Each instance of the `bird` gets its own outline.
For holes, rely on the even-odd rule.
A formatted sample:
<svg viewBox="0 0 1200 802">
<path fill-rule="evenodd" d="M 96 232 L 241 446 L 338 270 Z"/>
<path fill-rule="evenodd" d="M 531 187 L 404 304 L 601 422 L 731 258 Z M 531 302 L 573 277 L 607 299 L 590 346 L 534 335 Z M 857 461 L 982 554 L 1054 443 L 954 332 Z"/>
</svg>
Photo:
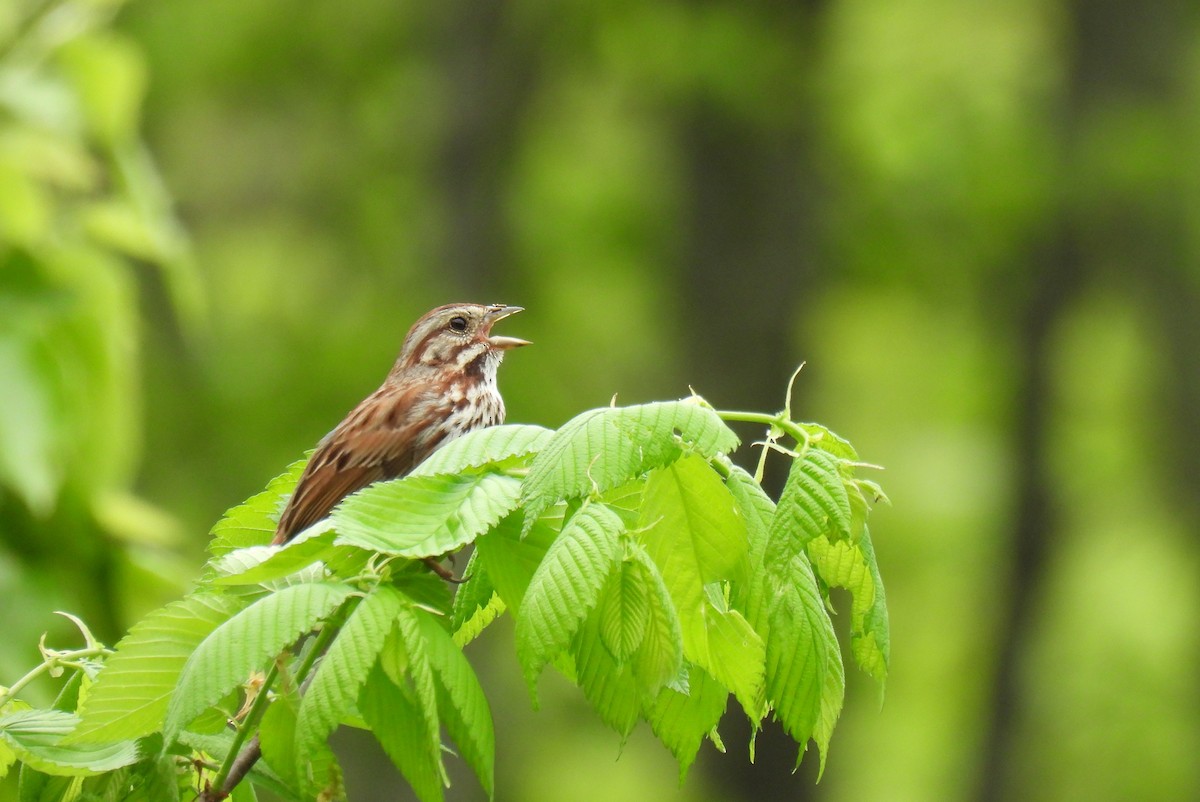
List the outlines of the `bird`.
<svg viewBox="0 0 1200 802">
<path fill-rule="evenodd" d="M 491 334 L 494 323 L 524 310 L 519 306 L 456 303 L 437 307 L 420 318 L 406 334 L 398 357 L 381 386 L 352 409 L 316 446 L 279 518 L 272 544 L 282 545 L 313 524 L 325 518 L 343 498 L 375 482 L 401 477 L 409 473 L 438 447 L 474 429 L 504 423 L 505 407 L 497 386 L 497 369 L 507 351 L 530 344 L 528 340 Z M 447 572 L 431 558 L 425 562 L 445 579 Z"/>
</svg>

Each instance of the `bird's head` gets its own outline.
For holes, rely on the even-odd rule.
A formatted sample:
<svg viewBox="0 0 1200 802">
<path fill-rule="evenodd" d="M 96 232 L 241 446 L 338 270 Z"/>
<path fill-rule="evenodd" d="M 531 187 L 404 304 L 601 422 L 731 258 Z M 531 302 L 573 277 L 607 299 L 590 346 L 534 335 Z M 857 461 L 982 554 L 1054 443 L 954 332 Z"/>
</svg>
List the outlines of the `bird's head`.
<svg viewBox="0 0 1200 802">
<path fill-rule="evenodd" d="M 499 320 L 522 311 L 522 307 L 499 304 L 487 305 L 459 303 L 439 307 L 429 312 L 414 324 L 406 337 L 396 366 L 398 370 L 423 367 L 468 372 L 475 370 L 494 370 L 501 360 L 504 352 L 531 343 L 522 339 L 491 334 L 492 327 Z"/>
</svg>

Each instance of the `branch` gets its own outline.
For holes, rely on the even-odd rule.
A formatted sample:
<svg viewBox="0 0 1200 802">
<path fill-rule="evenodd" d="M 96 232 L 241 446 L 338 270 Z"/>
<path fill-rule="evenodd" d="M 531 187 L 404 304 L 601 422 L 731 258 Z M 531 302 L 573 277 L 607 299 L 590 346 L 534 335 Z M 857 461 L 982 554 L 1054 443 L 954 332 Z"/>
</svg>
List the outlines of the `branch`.
<svg viewBox="0 0 1200 802">
<path fill-rule="evenodd" d="M 232 792 L 233 788 L 237 786 L 251 770 L 262 754 L 259 736 L 256 734 L 229 765 L 224 781 L 217 786 L 209 786 L 197 797 L 197 802 L 220 802 L 228 797 Z"/>
</svg>

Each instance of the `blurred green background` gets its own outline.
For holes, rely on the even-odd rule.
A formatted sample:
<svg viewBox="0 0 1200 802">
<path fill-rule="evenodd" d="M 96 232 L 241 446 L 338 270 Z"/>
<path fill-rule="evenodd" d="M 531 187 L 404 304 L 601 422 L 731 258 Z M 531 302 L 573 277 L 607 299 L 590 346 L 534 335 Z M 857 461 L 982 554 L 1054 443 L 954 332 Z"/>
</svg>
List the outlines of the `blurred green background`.
<svg viewBox="0 0 1200 802">
<path fill-rule="evenodd" d="M 1197 480 L 1200 458 L 1200 9 L 1193 2 L 861 0 L 551 3 L 228 0 L 0 0 L 0 683 L 34 665 L 38 635 L 69 646 L 73 632 L 52 610 L 80 612 L 110 642 L 142 614 L 181 593 L 200 569 L 208 526 L 307 449 L 383 378 L 409 325 L 429 307 L 454 300 L 519 303 L 529 311 L 504 326 L 537 344 L 512 355 L 500 373 L 511 420 L 555 426 L 589 406 L 684 396 L 690 385 L 722 409 L 778 410 L 789 372 L 804 359 L 793 409 L 851 438 L 894 500 L 873 516 L 874 541 L 889 594 L 894 650 L 886 701 L 855 671 L 824 778 L 815 786 L 815 754 L 793 775 L 794 750 L 773 726 L 759 736 L 753 767 L 736 714 L 722 725 L 728 755 L 706 746 L 682 789 L 670 756 L 642 728 L 623 747 L 562 681 L 543 679 L 542 711 L 532 713 L 502 626 L 469 649 L 495 707 L 499 800 L 1116 800 L 1200 798 L 1200 612 Z M 353 735 L 338 738 L 355 802 L 408 797 L 379 751 Z M 461 769 L 448 798 L 477 800 L 481 792 Z"/>
</svg>

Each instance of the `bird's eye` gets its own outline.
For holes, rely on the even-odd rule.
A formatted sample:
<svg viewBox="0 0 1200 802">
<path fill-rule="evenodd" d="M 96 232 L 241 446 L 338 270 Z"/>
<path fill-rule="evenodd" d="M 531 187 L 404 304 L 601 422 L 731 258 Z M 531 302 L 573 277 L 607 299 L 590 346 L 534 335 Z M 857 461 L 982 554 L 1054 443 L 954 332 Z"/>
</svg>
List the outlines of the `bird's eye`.
<svg viewBox="0 0 1200 802">
<path fill-rule="evenodd" d="M 457 332 L 462 332 L 466 331 L 468 323 L 465 317 L 457 316 L 451 319 L 449 324 L 451 329 Z"/>
</svg>

